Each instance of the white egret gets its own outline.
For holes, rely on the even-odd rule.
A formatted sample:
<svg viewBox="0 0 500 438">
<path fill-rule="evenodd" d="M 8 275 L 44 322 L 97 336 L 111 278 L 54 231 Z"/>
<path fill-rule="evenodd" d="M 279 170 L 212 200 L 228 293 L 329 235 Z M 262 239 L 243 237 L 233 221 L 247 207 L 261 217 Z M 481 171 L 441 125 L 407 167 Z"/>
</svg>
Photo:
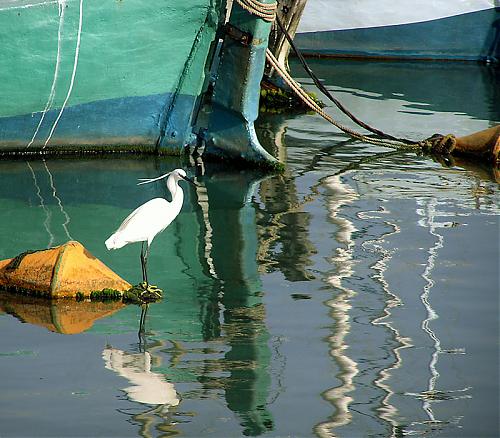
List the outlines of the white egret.
<svg viewBox="0 0 500 438">
<path fill-rule="evenodd" d="M 122 223 L 118 229 L 104 242 L 108 250 L 121 248 L 129 243 L 142 242 L 141 253 L 141 260 L 143 281 L 146 287 L 148 286 L 147 271 L 147 260 L 151 243 L 156 235 L 164 230 L 176 217 L 182 208 L 184 196 L 183 190 L 178 184 L 179 180 L 183 179 L 195 185 L 197 184 L 193 180 L 186 176 L 186 172 L 182 169 L 176 169 L 168 173 L 159 177 L 150 179 L 141 179 L 139 185 L 148 183 L 168 177 L 166 184 L 172 196 L 172 200 L 170 202 L 163 198 L 154 198 L 135 209 Z M 144 247 L 144 242 L 147 242 L 146 249 Z"/>
</svg>

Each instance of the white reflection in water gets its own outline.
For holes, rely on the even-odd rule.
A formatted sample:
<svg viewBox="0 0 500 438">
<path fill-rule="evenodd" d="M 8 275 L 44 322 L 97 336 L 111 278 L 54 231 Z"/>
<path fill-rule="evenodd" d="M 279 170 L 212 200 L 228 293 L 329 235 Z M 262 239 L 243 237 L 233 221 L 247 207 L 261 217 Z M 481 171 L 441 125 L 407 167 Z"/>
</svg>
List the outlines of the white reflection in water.
<svg viewBox="0 0 500 438">
<path fill-rule="evenodd" d="M 204 258 L 206 261 L 210 275 L 215 279 L 218 279 L 212 255 L 212 251 L 213 245 L 212 243 L 213 229 L 210 222 L 209 215 L 209 208 L 208 195 L 206 187 L 200 185 L 196 186 L 197 202 L 200 207 L 203 214 L 203 221 L 205 226 L 204 243 Z"/>
<path fill-rule="evenodd" d="M 356 229 L 349 220 L 338 216 L 339 210 L 345 205 L 351 203 L 358 198 L 357 193 L 348 185 L 343 183 L 338 176 L 333 176 L 324 180 L 329 192 L 328 203 L 329 220 L 336 225 L 337 231 L 335 237 L 337 242 L 344 246 L 337 249 L 330 262 L 335 267 L 335 273 L 326 280 L 336 289 L 336 296 L 326 303 L 331 309 L 331 316 L 335 321 L 335 331 L 328 339 L 330 347 L 330 354 L 340 368 L 340 372 L 336 376 L 342 383 L 338 386 L 327 390 L 321 395 L 335 407 L 335 411 L 330 420 L 316 425 L 314 431 L 319 437 L 335 437 L 334 429 L 349 423 L 353 417 L 349 411 L 349 406 L 353 399 L 348 394 L 355 389 L 353 379 L 358 373 L 357 363 L 344 353 L 348 346 L 345 340 L 351 328 L 349 311 L 352 307 L 350 300 L 356 293 L 342 284 L 344 280 L 352 275 L 354 262 L 353 257 L 354 244 L 352 234 Z"/>
<path fill-rule="evenodd" d="M 47 248 L 53 247 L 56 241 L 56 237 L 52 230 L 52 222 L 53 216 L 51 211 L 47 205 L 45 200 L 42 195 L 42 191 L 34 170 L 30 163 L 26 161 L 26 163 L 31 174 L 36 191 L 36 195 L 39 200 L 39 204 L 45 214 L 45 218 L 43 225 L 49 237 L 49 241 L 47 245 Z M 68 227 L 70 223 L 70 217 L 64 208 L 61 198 L 58 196 L 53 176 L 45 160 L 42 160 L 45 171 L 48 176 L 49 184 L 52 196 L 56 201 L 59 207 L 60 212 L 64 217 L 64 221 L 61 225 L 64 230 L 67 240 L 73 240 Z"/>
<path fill-rule="evenodd" d="M 388 383 L 392 371 L 401 368 L 403 365 L 401 354 L 401 350 L 412 346 L 410 338 L 402 336 L 396 327 L 391 323 L 390 318 L 392 314 L 392 309 L 402 305 L 401 299 L 390 289 L 388 282 L 385 277 L 385 274 L 388 269 L 388 264 L 393 257 L 394 251 L 383 248 L 383 241 L 391 236 L 401 232 L 400 227 L 387 220 L 383 222 L 393 230 L 383 234 L 380 238 L 366 241 L 362 245 L 364 250 L 377 254 L 380 258 L 370 267 L 375 273 L 371 276 L 376 282 L 380 284 L 386 297 L 385 302 L 385 306 L 382 310 L 382 315 L 372 321 L 372 325 L 379 325 L 384 327 L 390 331 L 398 346 L 392 349 L 395 359 L 393 364 L 379 371 L 378 376 L 374 384 L 383 390 L 386 394 L 381 401 L 381 406 L 377 409 L 379 417 L 391 425 L 391 429 L 390 438 L 394 437 L 399 434 L 397 421 L 398 413 L 398 408 L 391 403 L 391 398 L 394 394 L 394 392 Z M 377 212 L 364 212 L 357 215 L 362 219 L 382 219 L 390 214 L 388 210 L 382 207 Z"/>
<path fill-rule="evenodd" d="M 151 372 L 151 356 L 147 351 L 142 353 L 129 353 L 122 350 L 110 347 L 106 347 L 103 351 L 102 356 L 105 362 L 105 367 L 115 372 L 129 381 L 132 385 L 123 389 L 124 391 L 131 400 L 144 404 L 161 405 L 168 407 L 178 405 L 180 400 L 173 384 L 165 380 L 163 374 Z"/>
<path fill-rule="evenodd" d="M 43 210 L 45 215 L 45 219 L 43 223 L 44 227 L 47 232 L 49 236 L 49 241 L 47 247 L 52 247 L 55 239 L 53 234 L 50 229 L 51 216 L 51 212 L 45 204 L 44 198 L 41 195 L 41 190 L 37 180 L 36 175 L 32 167 L 28 161 L 27 165 L 31 173 L 36 190 L 36 194 L 40 202 L 40 206 Z"/>
<path fill-rule="evenodd" d="M 431 293 L 435 283 L 432 277 L 440 249 L 444 247 L 444 236 L 439 233 L 439 228 L 453 227 L 454 221 L 437 221 L 436 217 L 449 215 L 449 213 L 436 211 L 440 201 L 434 198 L 418 197 L 416 215 L 421 216 L 418 222 L 419 226 L 426 228 L 435 241 L 428 251 L 424 271 L 420 275 L 426 281 L 419 298 L 425 309 L 425 318 L 420 322 L 420 327 L 431 341 L 433 350 L 428 363 L 429 378 L 425 389 L 417 393 L 403 391 L 403 394 L 421 401 L 426 420 L 411 421 L 412 417 L 419 417 L 417 413 L 400 412 L 398 400 L 393 400 L 394 395 L 400 395 L 390 385 L 390 380 L 395 370 L 404 368 L 402 350 L 414 347 L 412 339 L 403 335 L 392 320 L 393 309 L 404 305 L 396 292 L 392 291 L 386 276 L 391 261 L 397 253 L 397 248 L 385 248 L 386 241 L 391 237 L 402 232 L 399 226 L 387 219 L 391 212 L 383 207 L 375 211 L 358 212 L 357 217 L 362 221 L 374 219 L 378 222 L 382 222 L 392 230 L 374 239 L 366 240 L 361 244 L 362 250 L 375 254 L 378 260 L 369 268 L 375 273 L 370 277 L 381 286 L 385 296 L 383 314 L 370 322 L 376 326 L 382 326 L 389 331 L 396 346 L 390 348 L 394 359 L 389 366 L 379 370 L 373 384 L 383 390 L 385 394 L 376 409 L 378 417 L 391 427 L 387 436 L 393 437 L 405 435 L 425 434 L 440 428 L 451 426 L 459 427 L 462 416 L 441 419 L 437 417 L 433 409 L 433 404 L 441 401 L 470 398 L 469 387 L 439 390 L 438 385 L 439 376 L 438 363 L 441 354 L 465 354 L 465 350 L 459 346 L 445 349 L 432 323 L 440 317 L 432 305 Z M 357 389 L 356 376 L 360 371 L 358 363 L 345 353 L 349 346 L 346 339 L 352 329 L 349 314 L 352 308 L 350 301 L 357 293 L 344 286 L 345 280 L 353 275 L 355 263 L 353 232 L 357 230 L 352 222 L 338 216 L 340 209 L 358 198 L 358 194 L 347 184 L 343 183 L 338 177 L 331 177 L 326 180 L 329 204 L 328 208 L 330 221 L 338 228 L 334 239 L 343 247 L 338 248 L 331 260 L 335 273 L 327 280 L 337 291 L 337 295 L 326 303 L 332 308 L 331 315 L 335 322 L 335 331 L 329 339 L 330 353 L 341 370 L 337 377 L 341 382 L 340 386 L 327 390 L 322 395 L 337 409 L 331 419 L 315 426 L 314 430 L 317 435 L 323 437 L 337 437 L 335 429 L 350 424 L 353 420 L 350 404 L 354 401 L 349 393 Z M 401 423 L 402 419 L 411 420 L 407 423 Z"/>
<path fill-rule="evenodd" d="M 440 354 L 446 353 L 451 354 L 465 354 L 464 348 L 443 349 L 437 333 L 432 329 L 432 322 L 438 319 L 439 315 L 432 306 L 431 297 L 431 291 L 435 283 L 432 277 L 439 251 L 444 245 L 444 236 L 437 231 L 441 228 L 449 227 L 454 224 L 448 221 L 438 222 L 435 217 L 439 216 L 437 209 L 438 201 L 434 198 L 428 199 L 424 198 L 417 198 L 418 208 L 416 213 L 423 217 L 419 220 L 419 225 L 428 229 L 430 234 L 435 237 L 435 244 L 428 251 L 427 262 L 422 277 L 427 281 L 420 296 L 421 301 L 425 308 L 427 316 L 422 322 L 421 328 L 433 342 L 433 351 L 429 364 L 430 377 L 428 383 L 427 389 L 418 393 L 405 393 L 422 400 L 422 407 L 428 417 L 428 421 L 410 423 L 413 427 L 421 425 L 437 425 L 456 424 L 461 420 L 461 416 L 447 420 L 440 420 L 436 418 L 432 407 L 433 403 L 449 400 L 453 400 L 472 397 L 467 392 L 472 388 L 468 387 L 452 390 L 438 390 L 437 385 L 440 374 L 437 367 Z M 410 434 L 419 432 L 414 430 L 408 430 Z"/>
<path fill-rule="evenodd" d="M 54 184 L 54 180 L 52 174 L 49 169 L 45 160 L 43 160 L 44 166 L 49 177 L 50 184 L 52 191 L 52 195 L 57 202 L 59 206 L 61 212 L 65 218 L 65 222 L 62 225 L 66 235 L 69 240 L 73 240 L 69 232 L 68 227 L 70 221 L 70 217 L 64 209 L 62 202 L 58 195 Z"/>
</svg>

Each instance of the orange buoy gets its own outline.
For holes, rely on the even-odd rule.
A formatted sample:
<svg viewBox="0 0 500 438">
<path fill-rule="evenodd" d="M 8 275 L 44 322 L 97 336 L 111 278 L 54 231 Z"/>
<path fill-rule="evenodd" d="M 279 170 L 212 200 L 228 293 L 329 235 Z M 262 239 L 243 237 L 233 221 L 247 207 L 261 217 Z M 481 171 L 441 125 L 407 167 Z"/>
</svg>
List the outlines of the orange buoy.
<svg viewBox="0 0 500 438">
<path fill-rule="evenodd" d="M 69 297 L 89 297 L 91 293 L 108 289 L 120 292 L 128 291 L 132 286 L 115 273 L 103 263 L 95 257 L 80 243 L 76 241 L 70 241 L 62 245 L 44 250 L 27 251 L 14 258 L 0 261 L 0 286 L 6 289 L 47 296 L 52 298 Z"/>
<path fill-rule="evenodd" d="M 500 125 L 499 125 L 462 137 L 457 137 L 452 134 L 445 135 L 439 134 L 435 134 L 420 143 L 423 151 L 435 155 L 450 156 L 448 155 L 469 157 L 492 163 L 494 167 L 500 167 Z"/>
<path fill-rule="evenodd" d="M 453 153 L 474 156 L 485 157 L 496 165 L 500 164 L 500 125 L 465 136 L 456 138 L 456 144 Z"/>
</svg>

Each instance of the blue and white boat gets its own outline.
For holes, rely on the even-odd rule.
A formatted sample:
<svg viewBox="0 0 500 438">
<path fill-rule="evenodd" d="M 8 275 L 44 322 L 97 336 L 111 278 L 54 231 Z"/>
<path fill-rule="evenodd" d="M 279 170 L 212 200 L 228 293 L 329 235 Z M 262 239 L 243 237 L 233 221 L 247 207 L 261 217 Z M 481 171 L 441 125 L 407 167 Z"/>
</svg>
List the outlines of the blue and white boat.
<svg viewBox="0 0 500 438">
<path fill-rule="evenodd" d="M 477 61 L 498 61 L 500 57 L 500 0 L 355 0 L 351 1 L 335 0 L 308 0 L 296 36 L 296 42 L 305 54 L 326 56 L 388 58 Z"/>
</svg>

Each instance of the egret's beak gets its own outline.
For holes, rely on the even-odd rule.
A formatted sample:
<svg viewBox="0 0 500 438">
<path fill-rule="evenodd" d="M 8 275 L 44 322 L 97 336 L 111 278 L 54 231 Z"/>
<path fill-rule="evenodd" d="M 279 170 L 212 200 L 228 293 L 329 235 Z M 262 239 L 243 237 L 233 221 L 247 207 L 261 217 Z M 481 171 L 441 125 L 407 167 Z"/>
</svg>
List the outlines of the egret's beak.
<svg viewBox="0 0 500 438">
<path fill-rule="evenodd" d="M 194 180 L 186 176 L 187 177 L 181 176 L 182 178 L 183 179 L 187 181 L 195 186 L 199 186 Z"/>
</svg>

